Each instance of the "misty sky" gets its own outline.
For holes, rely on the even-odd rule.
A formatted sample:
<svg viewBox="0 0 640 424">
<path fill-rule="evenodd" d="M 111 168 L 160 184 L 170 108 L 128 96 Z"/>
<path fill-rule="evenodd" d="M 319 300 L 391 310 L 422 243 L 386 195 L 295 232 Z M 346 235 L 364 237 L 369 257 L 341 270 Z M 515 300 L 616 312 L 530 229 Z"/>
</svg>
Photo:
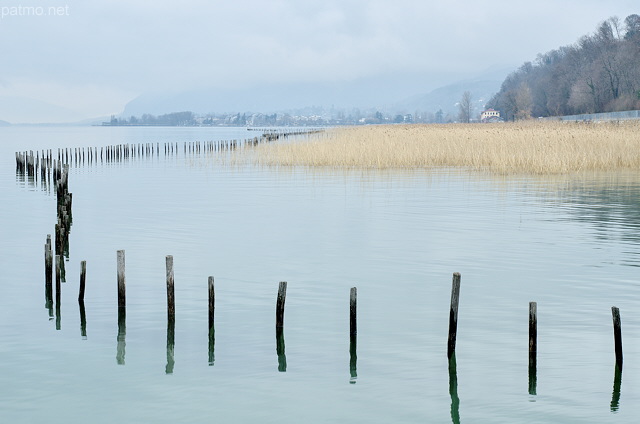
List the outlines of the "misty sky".
<svg viewBox="0 0 640 424">
<path fill-rule="evenodd" d="M 615 15 L 622 19 L 633 13 L 640 13 L 639 0 L 437 1 L 285 0 L 183 1 L 97 0 L 0 0 L 3 16 L 0 20 L 0 119 L 13 122 L 54 121 L 63 117 L 30 106 L 44 102 L 67 109 L 68 116 L 80 119 L 120 113 L 126 103 L 144 92 L 190 90 L 200 87 L 229 89 L 279 83 L 300 82 L 352 81 L 380 76 L 424 75 L 426 91 L 435 88 L 427 82 L 443 83 L 443 76 L 451 75 L 452 82 L 461 75 L 480 73 L 491 67 L 516 67 L 540 53 L 575 42 L 581 36 L 593 32 L 600 21 Z"/>
</svg>

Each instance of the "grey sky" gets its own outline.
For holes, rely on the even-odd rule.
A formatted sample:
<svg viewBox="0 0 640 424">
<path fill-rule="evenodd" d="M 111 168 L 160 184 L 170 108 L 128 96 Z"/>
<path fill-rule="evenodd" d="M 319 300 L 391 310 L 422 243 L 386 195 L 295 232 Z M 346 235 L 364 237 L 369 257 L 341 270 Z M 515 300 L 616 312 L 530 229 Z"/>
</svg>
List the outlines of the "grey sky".
<svg viewBox="0 0 640 424">
<path fill-rule="evenodd" d="M 120 112 L 128 101 L 145 92 L 190 90 L 198 87 L 229 88 L 275 83 L 319 81 L 348 81 L 384 75 L 424 74 L 426 82 L 433 75 L 481 72 L 492 66 L 517 66 L 543 52 L 575 42 L 582 35 L 593 32 L 600 21 L 615 15 L 623 19 L 631 13 L 640 13 L 640 4 L 635 0 L 595 1 L 591 0 L 485 1 L 458 0 L 436 1 L 395 0 L 391 1 L 331 0 L 327 1 L 271 0 L 200 1 L 82 0 L 0 0 L 3 16 L 0 21 L 0 119 L 10 120 L 11 102 L 20 102 L 27 98 L 67 108 L 71 115 L 86 118 Z M 19 117 L 25 122 L 44 119 L 35 115 Z"/>
</svg>

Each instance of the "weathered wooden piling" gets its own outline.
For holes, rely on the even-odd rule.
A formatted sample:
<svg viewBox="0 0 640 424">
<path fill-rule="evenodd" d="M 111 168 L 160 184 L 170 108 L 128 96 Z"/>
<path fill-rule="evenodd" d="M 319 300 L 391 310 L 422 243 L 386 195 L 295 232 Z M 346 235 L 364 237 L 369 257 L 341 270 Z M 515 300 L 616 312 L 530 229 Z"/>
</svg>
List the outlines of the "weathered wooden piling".
<svg viewBox="0 0 640 424">
<path fill-rule="evenodd" d="M 461 275 L 457 272 L 453 273 L 450 309 L 448 341 L 448 348 L 447 352 L 448 358 L 451 358 L 455 351 L 457 334 L 458 310 L 460 286 Z"/>
<path fill-rule="evenodd" d="M 117 273 L 118 295 L 118 305 L 119 309 L 126 307 L 126 301 L 125 262 L 125 250 L 117 250 Z"/>
<path fill-rule="evenodd" d="M 288 282 L 284 281 L 279 283 L 279 287 L 278 292 L 276 306 L 276 328 L 282 328 L 284 325 L 284 311 L 286 295 L 287 283 Z"/>
<path fill-rule="evenodd" d="M 174 280 L 173 259 L 173 255 L 166 255 L 166 277 L 167 299 L 167 305 L 168 321 L 175 321 L 175 309 L 174 286 Z"/>
<path fill-rule="evenodd" d="M 350 290 L 350 335 L 352 336 L 357 334 L 357 288 L 353 286 Z"/>
<path fill-rule="evenodd" d="M 619 308 L 614 306 L 611 308 L 612 312 L 614 333 L 615 353 L 616 361 L 616 365 L 621 371 L 623 364 L 622 339 L 621 332 L 621 322 Z"/>
<path fill-rule="evenodd" d="M 81 302 L 85 301 L 84 300 L 85 291 L 86 273 L 86 261 L 82 260 L 81 263 L 80 280 L 79 293 L 78 300 Z"/>
</svg>

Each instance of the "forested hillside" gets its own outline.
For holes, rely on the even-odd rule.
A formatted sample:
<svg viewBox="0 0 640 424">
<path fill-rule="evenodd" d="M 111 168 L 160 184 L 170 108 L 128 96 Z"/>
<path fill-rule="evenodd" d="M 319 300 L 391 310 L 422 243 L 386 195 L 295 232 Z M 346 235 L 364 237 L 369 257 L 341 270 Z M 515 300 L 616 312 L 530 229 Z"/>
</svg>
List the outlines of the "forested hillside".
<svg viewBox="0 0 640 424">
<path fill-rule="evenodd" d="M 593 34 L 583 36 L 575 44 L 567 46 L 539 55 L 534 62 L 527 62 L 505 79 L 500 90 L 486 105 L 500 111 L 505 120 L 525 119 L 531 117 L 552 116 L 640 109 L 640 15 L 632 14 L 622 20 L 616 17 L 610 18 L 600 24 Z"/>
</svg>

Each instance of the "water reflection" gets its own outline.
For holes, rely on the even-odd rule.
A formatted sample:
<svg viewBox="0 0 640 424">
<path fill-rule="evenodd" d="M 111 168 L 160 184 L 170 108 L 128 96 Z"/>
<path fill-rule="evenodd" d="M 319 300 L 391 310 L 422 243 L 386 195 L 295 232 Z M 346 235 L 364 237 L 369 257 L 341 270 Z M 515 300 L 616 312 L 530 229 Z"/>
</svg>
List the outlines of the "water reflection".
<svg viewBox="0 0 640 424">
<path fill-rule="evenodd" d="M 61 330 L 61 285 L 60 264 L 62 261 L 60 256 L 56 254 L 56 272 L 55 276 L 56 282 L 56 306 L 55 304 L 56 312 L 56 330 Z"/>
<path fill-rule="evenodd" d="M 283 331 L 283 327 L 276 327 L 276 347 L 278 362 L 278 372 L 286 372 L 287 364 L 285 352 L 285 343 Z"/>
<path fill-rule="evenodd" d="M 209 330 L 208 339 L 208 360 L 209 366 L 213 366 L 215 359 L 214 351 L 215 347 L 215 296 L 214 277 L 209 275 L 208 280 L 208 296 L 209 300 L 208 305 L 208 326 Z"/>
<path fill-rule="evenodd" d="M 528 393 L 531 395 L 537 395 L 537 361 L 536 352 L 529 352 L 528 380 Z"/>
<path fill-rule="evenodd" d="M 610 403 L 611 412 L 617 412 L 619 408 L 620 394 L 621 386 L 622 372 L 621 368 L 616 365 L 614 375 L 614 382 L 612 396 L 611 405 Z"/>
<path fill-rule="evenodd" d="M 49 316 L 49 320 L 53 320 L 54 315 L 53 308 L 54 303 L 53 302 L 53 289 L 52 284 L 49 280 L 45 286 L 45 308 L 48 309 Z"/>
<path fill-rule="evenodd" d="M 208 344 L 208 362 L 209 366 L 213 366 L 215 361 L 215 356 L 214 352 L 215 348 L 215 327 L 211 327 L 209 331 Z"/>
<path fill-rule="evenodd" d="M 454 351 L 449 360 L 449 392 L 451 399 L 451 415 L 452 423 L 459 424 L 460 422 L 459 406 L 460 402 L 457 391 L 457 381 L 456 358 Z"/>
<path fill-rule="evenodd" d="M 51 321 L 53 318 L 53 255 L 51 241 L 51 235 L 47 235 L 47 240 L 45 246 L 45 308 L 47 308 L 49 312 L 49 316 Z"/>
<path fill-rule="evenodd" d="M 118 322 L 117 345 L 117 352 L 116 359 L 118 365 L 125 365 L 126 329 L 126 309 L 121 306 L 118 310 Z"/>
<path fill-rule="evenodd" d="M 350 383 L 355 385 L 357 377 L 357 335 L 353 334 L 350 337 L 350 350 L 349 348 L 350 356 Z"/>
<path fill-rule="evenodd" d="M 56 294 L 56 300 L 57 298 L 56 304 L 55 311 L 55 322 L 56 330 L 61 330 L 61 311 L 60 298 L 59 294 Z"/>
<path fill-rule="evenodd" d="M 551 199 L 557 201 L 577 221 L 592 225 L 595 229 L 594 237 L 600 241 L 618 241 L 634 246 L 621 260 L 624 265 L 640 267 L 640 255 L 636 248 L 640 241 L 640 185 L 637 171 L 606 173 L 600 175 L 587 175 L 583 179 L 566 177 L 555 182 L 548 182 L 544 189 L 545 197 L 549 197 L 553 193 Z"/>
<path fill-rule="evenodd" d="M 86 324 L 86 315 L 84 301 L 82 300 L 78 300 L 79 305 L 80 319 L 80 323 L 81 335 L 82 339 L 87 339 Z"/>
<path fill-rule="evenodd" d="M 165 374 L 172 374 L 174 369 L 175 359 L 174 355 L 175 339 L 175 320 L 169 318 L 167 325 L 167 340 L 166 349 L 167 363 L 165 369 Z"/>
</svg>

